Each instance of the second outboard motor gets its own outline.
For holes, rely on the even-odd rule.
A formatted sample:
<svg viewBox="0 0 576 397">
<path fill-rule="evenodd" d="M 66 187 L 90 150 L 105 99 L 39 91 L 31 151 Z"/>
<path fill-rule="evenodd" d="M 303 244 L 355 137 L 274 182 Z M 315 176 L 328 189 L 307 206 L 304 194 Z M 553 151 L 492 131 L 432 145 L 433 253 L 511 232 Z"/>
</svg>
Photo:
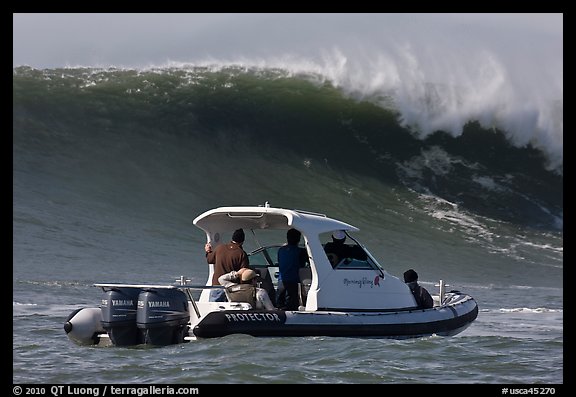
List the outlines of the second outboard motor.
<svg viewBox="0 0 576 397">
<path fill-rule="evenodd" d="M 138 298 L 137 321 L 137 326 L 140 331 L 143 343 L 162 346 L 172 344 L 182 343 L 188 331 L 188 324 L 190 317 L 187 297 L 181 290 L 175 289 L 147 289 L 141 291 Z"/>
<path fill-rule="evenodd" d="M 140 335 L 136 324 L 138 296 L 140 292 L 140 288 L 125 287 L 117 288 L 115 287 L 105 292 L 101 305 L 102 317 L 101 325 L 107 332 L 113 344 L 119 346 L 127 346 L 141 344 Z"/>
</svg>

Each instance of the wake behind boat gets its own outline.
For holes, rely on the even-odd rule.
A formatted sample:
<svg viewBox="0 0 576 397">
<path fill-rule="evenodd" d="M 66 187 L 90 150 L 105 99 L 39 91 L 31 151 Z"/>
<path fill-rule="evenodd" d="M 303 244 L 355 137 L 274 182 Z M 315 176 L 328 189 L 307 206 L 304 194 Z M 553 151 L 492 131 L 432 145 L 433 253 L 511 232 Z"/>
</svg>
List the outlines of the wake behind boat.
<svg viewBox="0 0 576 397">
<path fill-rule="evenodd" d="M 361 243 L 351 235 L 359 229 L 323 214 L 269 207 L 268 203 L 264 206 L 219 207 L 200 215 L 192 222 L 205 232 L 209 243 L 214 247 L 228 241 L 222 237 L 237 229 L 249 230 L 259 242 L 264 234 L 270 234 L 273 244 L 264 244 L 249 254 L 250 267 L 258 273 L 261 287 L 266 289 L 272 299 L 276 295 L 278 270 L 277 253 L 283 242 L 281 238 L 287 230 L 294 228 L 301 232 L 308 259 L 306 266 L 300 269 L 299 297 L 300 303 L 298 310 L 257 310 L 246 302 L 209 302 L 210 289 L 223 287 L 211 285 L 215 265 L 209 264 L 209 273 L 206 285 L 190 285 L 183 276 L 178 284 L 164 285 L 121 284 L 94 284 L 103 289 L 104 295 L 100 307 L 78 309 L 69 316 L 64 327 L 69 338 L 78 344 L 96 344 L 133 345 L 141 344 L 166 345 L 202 338 L 220 337 L 232 334 L 246 334 L 254 336 L 334 336 L 400 338 L 413 338 L 432 335 L 449 336 L 463 332 L 478 316 L 478 305 L 470 295 L 456 291 L 445 292 L 445 284 L 440 280 L 440 292 L 434 298 L 434 307 L 426 309 L 419 308 L 411 291 L 403 281 L 387 272 Z M 339 258 L 325 253 L 325 246 L 332 233 L 337 231 L 344 234 L 350 243 L 351 256 Z M 202 290 L 199 299 L 194 298 L 195 290 Z"/>
</svg>

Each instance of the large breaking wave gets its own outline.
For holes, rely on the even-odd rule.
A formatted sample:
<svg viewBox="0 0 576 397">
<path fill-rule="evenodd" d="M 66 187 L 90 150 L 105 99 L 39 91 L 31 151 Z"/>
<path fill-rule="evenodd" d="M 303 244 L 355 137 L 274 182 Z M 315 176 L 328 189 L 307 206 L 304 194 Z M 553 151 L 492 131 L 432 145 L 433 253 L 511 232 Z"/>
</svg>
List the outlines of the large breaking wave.
<svg viewBox="0 0 576 397">
<path fill-rule="evenodd" d="M 298 181 L 309 181 L 310 175 L 338 175 L 343 185 L 355 178 L 396 186 L 440 199 L 485 217 L 546 229 L 562 229 L 563 206 L 562 147 L 562 101 L 547 103 L 544 110 L 508 111 L 502 103 L 472 103 L 466 91 L 424 82 L 412 89 L 383 83 L 372 88 L 354 87 L 353 74 L 341 72 L 345 65 L 331 74 L 308 65 L 288 68 L 246 67 L 222 64 L 215 66 L 179 66 L 154 69 L 74 68 L 37 70 L 25 66 L 13 69 L 13 106 L 15 170 L 33 162 L 51 165 L 43 170 L 44 174 L 81 174 L 87 189 L 104 190 L 107 185 L 152 186 L 159 201 L 167 199 L 164 195 L 179 188 L 212 206 L 215 200 L 228 205 L 251 199 L 256 191 L 263 198 L 296 196 L 295 190 L 314 198 L 313 189 Z M 283 183 L 269 184 L 284 177 Z M 115 175 L 114 181 L 102 175 Z"/>
</svg>

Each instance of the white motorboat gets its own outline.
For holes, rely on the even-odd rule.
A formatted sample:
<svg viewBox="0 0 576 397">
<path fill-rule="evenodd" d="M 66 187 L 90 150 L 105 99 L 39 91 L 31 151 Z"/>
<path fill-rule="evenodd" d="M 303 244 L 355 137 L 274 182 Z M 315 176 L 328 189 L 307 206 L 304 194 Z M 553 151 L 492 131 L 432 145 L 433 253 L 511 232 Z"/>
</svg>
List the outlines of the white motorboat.
<svg viewBox="0 0 576 397">
<path fill-rule="evenodd" d="M 183 276 L 177 284 L 161 285 L 127 284 L 94 284 L 105 291 L 100 307 L 78 309 L 69 316 L 64 327 L 68 337 L 79 344 L 99 344 L 129 345 L 142 344 L 165 345 L 184 342 L 198 338 L 220 337 L 232 334 L 248 334 L 254 336 L 339 336 L 356 337 L 411 338 L 433 335 L 450 336 L 463 332 L 478 316 L 478 305 L 470 295 L 456 291 L 445 292 L 445 283 L 440 281 L 438 294 L 433 296 L 435 303 L 431 309 L 419 308 L 409 288 L 403 281 L 387 272 L 370 253 L 353 235 L 359 228 L 322 214 L 271 207 L 267 203 L 263 206 L 222 207 L 210 210 L 198 216 L 193 223 L 206 233 L 207 240 L 214 247 L 230 240 L 223 238 L 239 228 L 252 232 L 256 241 L 262 241 L 263 235 L 270 232 L 272 243 L 258 244 L 258 248 L 249 253 L 250 267 L 259 274 L 261 285 L 273 298 L 276 292 L 278 268 L 277 251 L 285 240 L 286 231 L 291 228 L 299 229 L 308 257 L 306 267 L 301 268 L 299 289 L 300 307 L 296 310 L 258 310 L 245 302 L 209 302 L 210 289 L 224 287 L 210 286 L 214 269 L 213 264 L 209 264 L 209 273 L 206 285 L 191 285 Z M 348 244 L 363 254 L 356 257 L 340 258 L 332 264 L 323 247 L 335 230 L 346 233 Z M 193 298 L 198 290 L 202 291 L 198 299 Z"/>
</svg>

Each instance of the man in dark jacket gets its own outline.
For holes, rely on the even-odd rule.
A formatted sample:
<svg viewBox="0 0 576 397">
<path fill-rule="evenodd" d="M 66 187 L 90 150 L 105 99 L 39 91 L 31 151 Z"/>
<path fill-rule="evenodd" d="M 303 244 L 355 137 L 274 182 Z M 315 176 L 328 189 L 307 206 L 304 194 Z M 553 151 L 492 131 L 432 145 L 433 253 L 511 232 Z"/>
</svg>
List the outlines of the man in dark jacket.
<svg viewBox="0 0 576 397">
<path fill-rule="evenodd" d="M 418 284 L 418 274 L 412 269 L 408 269 L 404 274 L 404 280 L 410 289 L 416 301 L 418 307 L 423 309 L 432 308 L 434 303 L 433 299 L 427 290 Z"/>
<path fill-rule="evenodd" d="M 214 264 L 214 273 L 212 279 L 212 286 L 219 286 L 218 278 L 224 274 L 234 271 L 238 271 L 242 268 L 249 268 L 249 260 L 246 252 L 243 250 L 242 245 L 245 239 L 245 235 L 243 229 L 238 229 L 233 232 L 232 239 L 228 244 L 220 244 L 213 250 L 210 243 L 205 244 L 206 257 L 208 264 Z M 210 295 L 210 301 L 217 302 L 223 302 L 227 301 L 225 293 L 223 289 L 212 289 Z"/>
<path fill-rule="evenodd" d="M 301 233 L 297 230 L 292 228 L 287 231 L 287 243 L 280 248 L 277 255 L 279 268 L 278 289 L 278 299 L 277 303 L 279 308 L 283 310 L 298 310 L 299 304 L 298 283 L 300 282 L 299 273 L 299 269 L 303 267 L 308 260 L 308 256 L 306 250 L 298 246 L 301 238 Z"/>
</svg>

